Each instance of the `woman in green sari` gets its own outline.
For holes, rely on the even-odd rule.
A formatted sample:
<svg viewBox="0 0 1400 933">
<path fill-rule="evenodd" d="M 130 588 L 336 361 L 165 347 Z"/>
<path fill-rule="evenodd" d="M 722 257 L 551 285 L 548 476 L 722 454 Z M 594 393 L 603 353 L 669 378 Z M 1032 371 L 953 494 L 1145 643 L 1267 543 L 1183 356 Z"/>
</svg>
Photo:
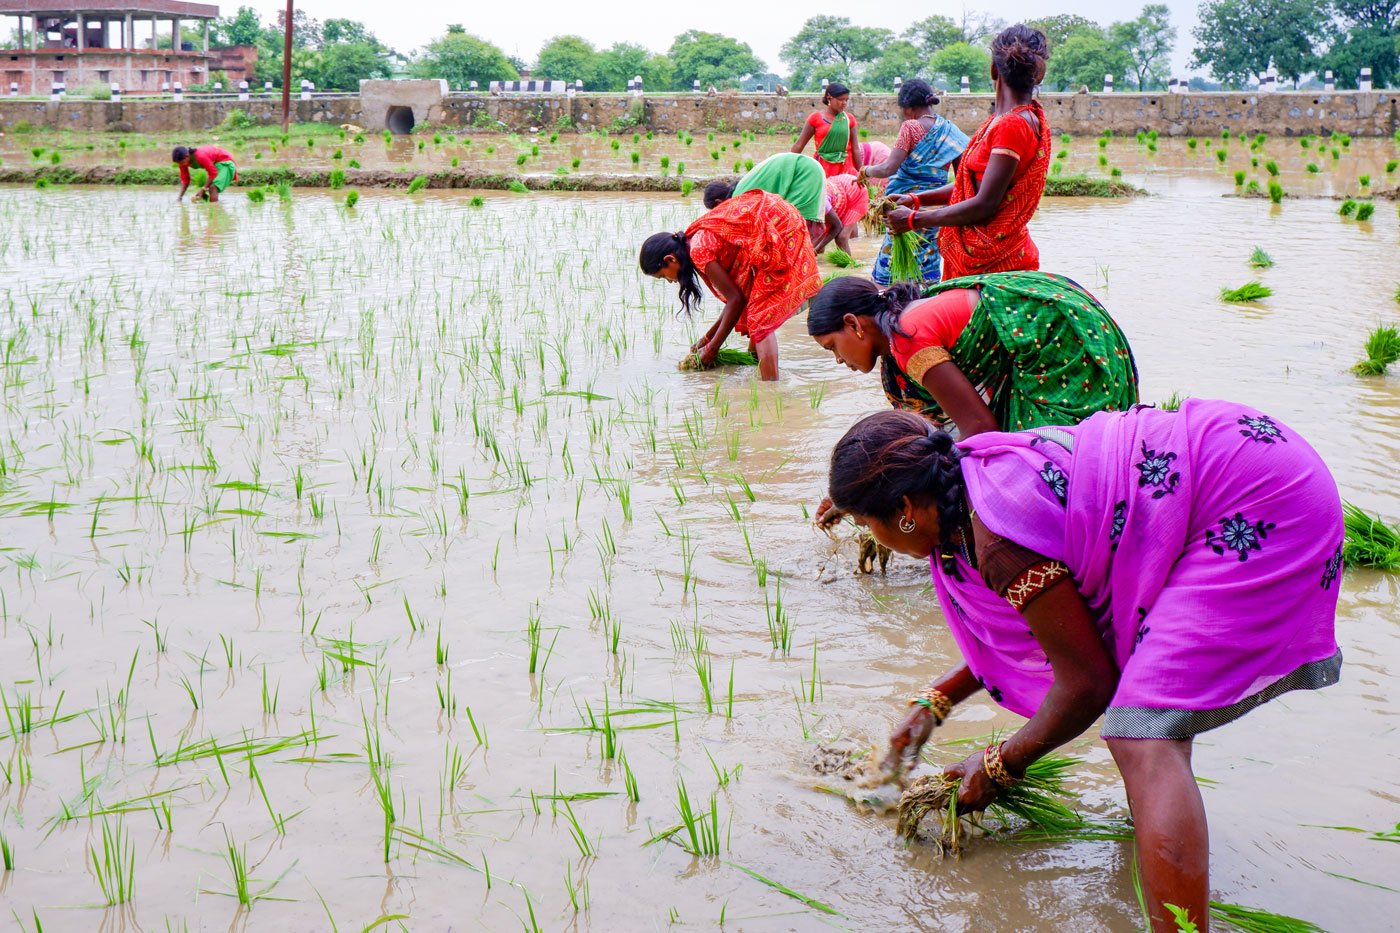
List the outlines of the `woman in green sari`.
<svg viewBox="0 0 1400 933">
<path fill-rule="evenodd" d="M 858 144 L 857 122 L 847 111 L 850 91 L 844 85 L 832 83 L 825 88 L 822 99 L 824 108 L 810 115 L 790 152 L 802 153 L 808 142 L 815 138 L 816 145 L 815 156 L 827 177 L 843 174 L 857 174 L 863 167 L 861 148 Z"/>
<path fill-rule="evenodd" d="M 1040 272 L 1018 271 L 967 277 L 921 286 L 904 283 L 885 289 L 859 276 L 834 279 L 813 298 L 808 318 L 809 334 L 841 363 L 856 371 L 869 372 L 880 363 L 885 393 L 894 407 L 912 410 L 943 426 L 954 423 L 963 438 L 987 431 L 1020 431 L 1044 426 L 1076 424 L 1098 411 L 1125 410 L 1138 402 L 1136 366 L 1127 339 L 1111 316 L 1092 295 L 1064 276 Z M 824 524 L 840 519 L 824 501 L 816 519 Z"/>
</svg>

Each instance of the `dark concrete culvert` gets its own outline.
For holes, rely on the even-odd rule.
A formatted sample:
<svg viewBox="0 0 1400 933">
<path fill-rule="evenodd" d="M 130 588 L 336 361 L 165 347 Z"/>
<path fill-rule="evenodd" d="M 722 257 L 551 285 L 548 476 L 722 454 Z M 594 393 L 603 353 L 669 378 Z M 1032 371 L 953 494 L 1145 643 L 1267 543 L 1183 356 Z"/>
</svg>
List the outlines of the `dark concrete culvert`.
<svg viewBox="0 0 1400 933">
<path fill-rule="evenodd" d="M 391 106 L 386 113 L 385 124 L 391 133 L 398 135 L 407 135 L 413 131 L 415 124 L 412 108 L 405 106 Z"/>
</svg>

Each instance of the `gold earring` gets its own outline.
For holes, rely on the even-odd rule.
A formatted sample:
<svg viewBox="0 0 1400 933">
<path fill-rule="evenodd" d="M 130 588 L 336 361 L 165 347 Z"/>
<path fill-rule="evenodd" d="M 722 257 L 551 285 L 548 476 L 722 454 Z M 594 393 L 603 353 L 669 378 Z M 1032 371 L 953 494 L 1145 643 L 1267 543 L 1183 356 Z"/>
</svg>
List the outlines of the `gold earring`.
<svg viewBox="0 0 1400 933">
<path fill-rule="evenodd" d="M 910 518 L 902 516 L 898 522 L 898 527 L 900 531 L 906 534 L 912 533 L 916 527 L 916 523 Z"/>
</svg>

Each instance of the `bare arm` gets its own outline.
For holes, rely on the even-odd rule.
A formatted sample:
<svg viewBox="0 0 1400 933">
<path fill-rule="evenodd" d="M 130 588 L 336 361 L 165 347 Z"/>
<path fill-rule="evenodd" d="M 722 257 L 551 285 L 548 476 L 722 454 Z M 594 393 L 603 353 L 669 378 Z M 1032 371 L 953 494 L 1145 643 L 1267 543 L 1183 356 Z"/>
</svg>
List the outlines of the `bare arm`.
<svg viewBox="0 0 1400 933">
<path fill-rule="evenodd" d="M 809 123 L 804 125 L 797 140 L 791 148 L 791 152 L 796 153 L 801 153 L 812 138 L 814 134 L 814 128 Z"/>
<path fill-rule="evenodd" d="M 1032 762 L 1086 731 L 1107 708 L 1117 687 L 1119 672 L 1081 594 L 1067 573 L 1022 608 L 1021 614 L 1049 660 L 1055 680 L 1034 716 L 1003 744 L 1003 762 L 1012 776 L 1021 777 Z M 997 787 L 983 769 L 980 752 L 948 770 L 964 779 L 958 806 L 970 809 L 982 809 L 996 797 Z M 987 543 L 995 537 L 975 515 L 972 524 L 980 561 Z"/>
<path fill-rule="evenodd" d="M 724 300 L 724 306 L 716 325 L 711 329 L 709 342 L 700 350 L 702 361 L 706 366 L 712 364 L 728 336 L 732 333 L 742 314 L 747 302 L 747 298 L 734 281 L 727 270 L 719 262 L 712 262 L 704 270 L 705 276 Z"/>
<path fill-rule="evenodd" d="M 865 178 L 888 178 L 896 172 L 909 154 L 904 149 L 894 148 L 884 162 L 862 167 Z"/>
<path fill-rule="evenodd" d="M 999 429 L 997 420 L 974 385 L 954 362 L 948 361 L 931 367 L 923 375 L 921 384 L 956 424 L 962 438 Z"/>
<path fill-rule="evenodd" d="M 1014 178 L 1018 163 L 1017 159 L 1003 153 L 994 153 L 990 158 L 987 169 L 975 194 L 969 199 L 938 209 L 919 212 L 912 221 L 915 229 L 930 227 L 979 225 L 988 221 L 996 215 Z"/>
<path fill-rule="evenodd" d="M 852 126 L 850 144 L 849 142 L 853 165 L 859 175 L 863 167 L 863 155 L 862 146 L 857 133 L 854 127 Z"/>
<path fill-rule="evenodd" d="M 904 720 L 891 736 L 890 749 L 882 765 L 882 770 L 900 773 L 917 759 L 921 749 L 931 734 L 936 723 L 930 710 L 920 705 L 911 705 Z M 939 677 L 930 684 L 930 688 L 944 694 L 955 706 L 983 688 L 966 664 L 962 664 Z"/>
</svg>

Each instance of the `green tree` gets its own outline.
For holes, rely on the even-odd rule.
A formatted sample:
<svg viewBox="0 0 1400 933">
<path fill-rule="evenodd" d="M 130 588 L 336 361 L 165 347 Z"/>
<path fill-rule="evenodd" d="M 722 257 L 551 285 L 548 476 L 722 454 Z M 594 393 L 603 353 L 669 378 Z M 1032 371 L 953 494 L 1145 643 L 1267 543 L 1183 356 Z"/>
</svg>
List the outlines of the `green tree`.
<svg viewBox="0 0 1400 933">
<path fill-rule="evenodd" d="M 971 90 L 979 92 L 991 89 L 990 69 L 991 59 L 988 50 L 963 42 L 958 42 L 941 49 L 930 58 L 928 69 L 942 86 L 951 89 L 959 88 L 962 76 L 969 77 Z"/>
<path fill-rule="evenodd" d="M 965 40 L 960 25 L 949 17 L 941 15 L 933 15 L 916 22 L 906 29 L 902 35 L 904 39 L 912 43 L 926 56 L 930 56 L 946 46 Z"/>
<path fill-rule="evenodd" d="M 1114 24 L 1110 29 L 1110 37 L 1115 45 L 1124 50 L 1132 60 L 1132 71 L 1139 90 L 1163 86 L 1168 76 L 1171 54 L 1177 35 L 1176 28 L 1170 24 L 1170 7 L 1161 3 L 1145 5 L 1137 19 Z"/>
<path fill-rule="evenodd" d="M 676 37 L 667 55 L 674 64 L 676 87 L 689 88 L 694 80 L 699 80 L 702 86 L 734 86 L 743 75 L 765 71 L 764 63 L 754 55 L 749 45 L 724 35 L 696 30 L 689 30 Z"/>
<path fill-rule="evenodd" d="M 1052 56 L 1058 53 L 1058 49 L 1074 34 L 1083 32 L 1102 35 L 1101 27 L 1095 22 L 1084 17 L 1072 14 L 1062 14 L 1025 21 L 1025 24 L 1044 32 L 1051 44 Z"/>
<path fill-rule="evenodd" d="M 626 89 L 627 82 L 638 75 L 642 75 L 644 87 L 652 91 L 673 89 L 674 65 L 666 56 L 656 54 L 640 44 L 619 42 L 599 54 L 597 60 L 598 83 L 596 89 L 606 91 L 621 91 Z"/>
<path fill-rule="evenodd" d="M 359 81 L 389 77 L 389 68 L 384 58 L 375 46 L 365 42 L 337 42 L 326 47 L 320 54 L 316 77 L 312 79 L 318 89 L 355 91 L 359 89 Z"/>
<path fill-rule="evenodd" d="M 1192 56 L 1191 66 L 1208 68 L 1222 82 L 1242 87 L 1251 77 L 1262 75 L 1272 63 L 1282 76 L 1295 81 L 1304 73 L 1314 70 L 1319 62 L 1315 49 L 1328 32 L 1328 12 L 1323 0 L 1208 0 L 1198 7 L 1199 22 L 1193 33 L 1197 44 Z"/>
<path fill-rule="evenodd" d="M 214 33 L 219 46 L 242 46 L 258 44 L 263 28 L 259 15 L 251 6 L 241 6 L 233 17 L 221 19 L 216 23 Z"/>
<path fill-rule="evenodd" d="M 321 24 L 302 9 L 293 10 L 292 27 L 292 37 L 293 49 L 319 49 L 323 43 Z M 284 35 L 285 25 L 285 10 L 279 10 L 277 17 L 276 31 L 278 36 Z"/>
<path fill-rule="evenodd" d="M 590 42 L 576 35 L 562 35 L 553 38 L 546 42 L 539 52 L 536 67 L 533 72 L 536 77 L 548 80 L 559 80 L 571 83 L 582 80 L 586 89 L 596 89 L 599 82 L 599 71 L 598 52 Z"/>
<path fill-rule="evenodd" d="M 877 59 L 867 67 L 859 84 L 861 88 L 888 93 L 892 89 L 895 78 L 910 79 L 927 77 L 928 59 L 912 41 L 900 40 L 888 45 Z"/>
<path fill-rule="evenodd" d="M 518 80 L 519 73 L 499 47 L 491 43 L 466 33 L 449 31 L 446 35 L 428 44 L 422 57 L 413 63 L 410 70 L 416 78 L 445 78 L 454 89 L 465 89 L 473 79 L 483 86 L 494 80 Z"/>
<path fill-rule="evenodd" d="M 364 23 L 347 19 L 328 19 L 322 24 L 321 31 L 323 48 L 339 43 L 368 45 L 378 50 L 387 50 Z"/>
<path fill-rule="evenodd" d="M 1394 87 L 1400 72 L 1400 0 L 1334 0 L 1333 9 L 1337 22 L 1330 48 L 1324 57 L 1324 67 L 1333 70 L 1339 86 L 1349 88 L 1357 87 L 1360 68 L 1368 66 L 1373 69 L 1373 82 L 1376 87 Z"/>
<path fill-rule="evenodd" d="M 1090 30 L 1082 29 L 1073 33 L 1054 49 L 1048 64 L 1044 85 L 1049 89 L 1074 91 L 1084 86 L 1096 92 L 1101 88 L 1105 74 L 1113 74 L 1116 81 L 1120 81 L 1127 75 L 1133 73 L 1133 60 L 1125 50 L 1110 40 L 1102 29 Z"/>
<path fill-rule="evenodd" d="M 862 66 L 873 61 L 880 56 L 882 49 L 892 41 L 893 37 L 889 30 L 854 26 L 847 17 L 817 16 L 807 20 L 797 34 L 782 46 L 780 57 L 792 70 L 792 82 L 795 87 L 813 87 L 812 76 L 819 71 L 831 79 L 851 84 L 859 77 Z"/>
</svg>

